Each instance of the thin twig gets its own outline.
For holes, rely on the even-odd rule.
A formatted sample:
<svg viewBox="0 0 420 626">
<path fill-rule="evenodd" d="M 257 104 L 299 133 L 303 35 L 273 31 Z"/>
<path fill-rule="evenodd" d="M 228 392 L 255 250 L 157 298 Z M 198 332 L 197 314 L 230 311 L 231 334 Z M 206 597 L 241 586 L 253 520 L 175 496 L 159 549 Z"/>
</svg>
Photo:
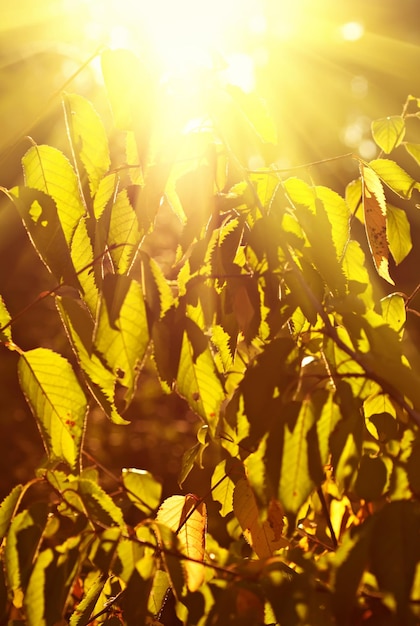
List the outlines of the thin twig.
<svg viewBox="0 0 420 626">
<path fill-rule="evenodd" d="M 46 298 L 56 293 L 62 287 L 66 286 L 66 282 L 60 282 L 49 290 L 41 292 L 37 297 L 37 298 L 27 305 L 17 313 L 5 324 L 0 327 L 0 333 L 11 326 L 34 306 Z M 75 273 L 77 277 L 87 270 L 91 268 L 98 262 L 102 260 L 109 251 L 125 245 L 123 242 L 122 244 L 113 244 L 107 247 L 107 249 L 95 258 L 88 264 L 83 267 Z M 4 188 L 0 187 L 0 192 L 8 192 Z"/>
<path fill-rule="evenodd" d="M 247 172 L 253 174 L 272 174 L 285 173 L 289 172 L 312 168 L 311 167 L 323 165 L 327 163 L 348 158 L 353 158 L 359 161 L 359 157 L 353 153 L 348 153 L 336 156 L 295 166 L 291 166 L 286 168 L 272 168 L 272 167 L 262 170 L 254 170 L 248 169 Z"/>
<path fill-rule="evenodd" d="M 124 491 L 129 494 L 145 507 L 149 510 L 150 513 L 154 513 L 156 511 L 151 507 L 134 492 L 125 485 L 123 480 L 119 478 L 98 461 L 90 454 L 83 450 L 83 455 L 87 458 L 106 475 L 110 478 Z"/>
</svg>

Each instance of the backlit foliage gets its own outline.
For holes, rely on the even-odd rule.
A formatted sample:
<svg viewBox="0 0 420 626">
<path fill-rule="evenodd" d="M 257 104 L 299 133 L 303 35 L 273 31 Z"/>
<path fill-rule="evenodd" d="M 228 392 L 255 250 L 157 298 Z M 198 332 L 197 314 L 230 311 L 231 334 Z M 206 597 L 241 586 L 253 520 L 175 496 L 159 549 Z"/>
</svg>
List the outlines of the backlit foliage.
<svg viewBox="0 0 420 626">
<path fill-rule="evenodd" d="M 420 391 L 417 354 L 408 345 L 404 329 L 412 298 L 396 291 L 376 300 L 368 269 L 372 264 L 381 278 L 393 285 L 388 262 L 401 263 L 412 247 L 407 215 L 420 184 L 397 163 L 402 150 L 420 164 L 420 146 L 410 141 L 405 118 L 420 116 L 420 101 L 410 95 L 401 115 L 375 121 L 371 133 L 381 152 L 371 163 L 353 156 L 355 180 L 340 194 L 310 176 L 310 168 L 284 172 L 264 160 L 267 145 L 277 143 L 274 125 L 259 98 L 210 77 L 206 96 L 191 116 L 177 108 L 177 119 L 167 120 L 172 95 L 157 87 L 135 55 L 123 50 L 103 52 L 102 67 L 115 122 L 111 146 L 102 121 L 89 102 L 77 94 L 63 94 L 69 145 L 68 155 L 46 145 L 32 145 L 22 159 L 24 185 L 2 190 L 15 205 L 37 252 L 57 284 L 39 297 L 53 299 L 75 358 L 72 364 L 62 355 L 41 347 L 26 351 L 15 344 L 7 302 L 0 301 L 1 339 L 7 349 L 19 352 L 19 383 L 37 422 L 48 459 L 30 483 L 15 486 L 0 506 L 1 569 L 0 620 L 37 626 L 104 624 L 135 626 L 166 623 L 171 605 L 182 624 L 203 626 L 393 624 L 417 624 L 420 593 L 420 479 Z M 179 393 L 197 417 L 197 444 L 185 454 L 179 477 L 180 489 L 190 473 L 208 472 L 200 493 L 162 497 L 161 483 L 143 468 L 121 468 L 118 492 L 106 493 L 99 469 L 85 463 L 83 438 L 90 410 L 96 405 L 122 429 L 145 365 L 154 368 L 165 393 Z M 179 226 L 177 247 L 165 269 L 148 244 L 162 212 L 173 213 Z M 351 236 L 354 221 L 364 223 L 367 247 Z M 129 522 L 125 513 L 129 504 L 137 510 L 137 524 Z M 222 528 L 219 543 L 206 527 Z"/>
</svg>

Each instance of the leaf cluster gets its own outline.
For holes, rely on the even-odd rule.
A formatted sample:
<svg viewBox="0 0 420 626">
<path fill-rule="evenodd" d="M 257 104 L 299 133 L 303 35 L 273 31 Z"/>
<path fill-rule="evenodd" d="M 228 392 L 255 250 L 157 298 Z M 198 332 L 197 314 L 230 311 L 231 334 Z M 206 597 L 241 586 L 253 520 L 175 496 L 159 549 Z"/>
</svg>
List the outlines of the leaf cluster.
<svg viewBox="0 0 420 626">
<path fill-rule="evenodd" d="M 410 95 L 401 115 L 374 121 L 371 133 L 381 152 L 371 163 L 352 156 L 360 171 L 341 195 L 312 179 L 309 165 L 301 178 L 269 164 L 250 170 L 249 159 L 277 142 L 274 126 L 259 98 L 213 81 L 203 108 L 190 119 L 167 120 L 169 93 L 161 93 L 135 55 L 122 50 L 103 52 L 102 66 L 118 139 L 112 149 L 102 121 L 89 101 L 75 93 L 62 95 L 70 149 L 67 156 L 51 146 L 33 144 L 22 158 L 24 184 L 4 191 L 16 207 L 34 247 L 57 285 L 40 296 L 53 299 L 75 358 L 72 364 L 61 354 L 42 347 L 24 351 L 13 341 L 13 320 L 0 299 L 0 338 L 6 349 L 17 351 L 19 383 L 39 427 L 48 460 L 27 485 L 16 485 L 0 506 L 1 571 L 0 620 L 37 626 L 104 624 L 134 626 L 166 623 L 170 596 L 178 619 L 186 625 L 236 625 L 416 624 L 420 594 L 420 480 L 420 395 L 416 354 L 406 348 L 405 322 L 413 298 L 396 291 L 376 301 L 362 244 L 352 237 L 352 220 L 361 220 L 377 276 L 393 285 L 388 259 L 399 265 L 412 249 L 407 202 L 420 188 L 420 184 L 397 163 L 402 148 L 420 165 L 420 146 L 405 140 L 407 117 L 419 118 L 420 101 Z M 165 393 L 179 393 L 198 418 L 197 443 L 184 456 L 179 478 L 181 489 L 189 474 L 205 467 L 212 477 L 199 494 L 174 494 L 163 500 L 161 481 L 142 468 L 122 468 L 111 494 L 104 490 L 100 468 L 85 462 L 84 433 L 91 409 L 98 406 L 111 421 L 122 426 L 146 365 L 154 368 Z M 178 222 L 178 239 L 168 271 L 149 245 L 161 215 L 170 212 Z M 137 510 L 136 524 L 129 521 L 128 506 Z M 206 528 L 223 527 L 223 540 Z"/>
</svg>

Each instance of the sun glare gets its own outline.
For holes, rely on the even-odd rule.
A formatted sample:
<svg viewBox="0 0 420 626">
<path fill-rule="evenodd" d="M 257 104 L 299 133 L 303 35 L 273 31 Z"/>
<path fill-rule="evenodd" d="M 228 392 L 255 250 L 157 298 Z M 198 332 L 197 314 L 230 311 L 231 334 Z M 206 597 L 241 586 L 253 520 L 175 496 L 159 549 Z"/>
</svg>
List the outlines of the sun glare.
<svg viewBox="0 0 420 626">
<path fill-rule="evenodd" d="M 337 129 L 330 128 L 335 122 L 339 128 L 346 125 L 334 103 L 343 91 L 343 80 L 353 100 L 363 101 L 368 91 L 368 81 L 361 75 L 345 76 L 339 54 L 349 55 L 349 43 L 357 42 L 365 38 L 364 25 L 357 19 L 340 19 L 340 9 L 331 20 L 328 11 L 317 10 L 327 0 L 319 0 L 319 4 L 309 0 L 176 0 L 78 0 L 87 12 L 86 31 L 89 36 L 111 48 L 129 48 L 145 60 L 154 74 L 183 94 L 183 103 L 190 97 L 188 93 L 198 95 L 200 88 L 200 78 L 215 70 L 219 79 L 251 93 L 261 81 L 266 84 L 266 93 L 275 99 L 284 142 L 290 155 L 292 145 L 314 143 L 313 149 L 322 149 L 315 132 L 304 129 L 317 127 L 324 136 L 331 132 L 338 136 Z M 318 98 L 320 105 L 307 112 L 308 120 L 299 121 L 302 93 L 331 94 L 333 98 Z M 348 124 L 341 134 L 341 142 L 347 146 L 355 142 L 355 125 Z M 279 93 L 285 94 L 279 102 Z M 292 155 L 293 160 L 301 157 Z"/>
<path fill-rule="evenodd" d="M 154 2 L 139 0 L 84 0 L 90 14 L 90 24 L 88 28 L 102 31 L 102 40 L 112 47 L 129 47 L 138 52 L 147 51 L 164 72 L 175 73 L 187 71 L 199 67 L 213 67 L 215 58 L 221 51 L 229 48 L 229 42 L 245 36 L 247 30 L 262 32 L 265 24 L 260 0 L 215 0 L 211 2 L 200 0 L 154 0 Z M 247 68 L 244 73 L 250 73 Z"/>
<path fill-rule="evenodd" d="M 387 71 L 398 76 L 402 70 L 396 53 L 401 47 L 397 41 L 375 35 L 372 25 L 376 26 L 373 9 L 361 11 L 358 3 L 329 0 L 46 0 L 39 4 L 29 0 L 18 0 L 20 11 L 5 10 L 0 29 L 10 56 L 16 52 L 23 58 L 34 51 L 56 47 L 58 60 L 54 69 L 42 70 L 43 86 L 37 84 L 34 97 L 24 99 L 29 108 L 44 109 L 37 101 L 59 91 L 70 80 L 70 89 L 78 89 L 84 79 L 83 89 L 95 89 L 102 79 L 100 54 L 96 53 L 102 48 L 128 48 L 140 58 L 156 81 L 176 93 L 181 106 L 189 105 L 216 80 L 239 87 L 246 92 L 257 91 L 269 105 L 279 132 L 279 163 L 286 158 L 292 163 L 306 160 L 308 150 L 321 158 L 333 136 L 337 142 L 333 150 L 350 147 L 354 149 L 370 139 L 370 129 L 354 123 L 363 114 L 371 117 L 369 106 L 379 100 L 375 88 L 375 71 L 383 71 L 385 60 Z M 10 91 L 8 110 L 14 112 L 13 87 Z M 90 73 L 83 71 L 85 60 L 97 56 L 89 65 Z M 372 148 L 365 144 L 365 154 Z"/>
<path fill-rule="evenodd" d="M 362 23 L 354 21 L 350 22 L 345 22 L 340 28 L 340 32 L 343 39 L 347 41 L 356 41 L 362 38 L 364 34 L 364 28 Z"/>
</svg>

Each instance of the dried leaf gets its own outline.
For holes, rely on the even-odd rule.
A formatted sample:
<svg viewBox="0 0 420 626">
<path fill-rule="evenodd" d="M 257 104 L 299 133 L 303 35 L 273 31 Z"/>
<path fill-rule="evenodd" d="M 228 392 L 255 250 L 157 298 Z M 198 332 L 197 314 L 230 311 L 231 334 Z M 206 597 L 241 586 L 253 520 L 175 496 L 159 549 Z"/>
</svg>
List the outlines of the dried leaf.
<svg viewBox="0 0 420 626">
<path fill-rule="evenodd" d="M 260 520 L 260 511 L 253 491 L 247 479 L 242 477 L 237 483 L 234 490 L 233 499 L 233 504 L 234 512 L 242 529 L 245 538 L 249 543 L 258 557 L 262 559 L 271 557 L 275 551 L 288 545 L 287 541 L 282 535 L 283 526 L 282 524 L 283 520 L 282 507 L 278 501 L 271 501 L 268 511 L 268 516 L 266 520 Z"/>
<path fill-rule="evenodd" d="M 368 167 L 361 165 L 362 187 L 363 204 L 366 232 L 373 260 L 378 273 L 383 279 L 392 284 L 394 283 L 389 274 L 389 247 L 387 237 L 387 212 L 384 192 L 382 184 L 376 173 Z"/>
</svg>

